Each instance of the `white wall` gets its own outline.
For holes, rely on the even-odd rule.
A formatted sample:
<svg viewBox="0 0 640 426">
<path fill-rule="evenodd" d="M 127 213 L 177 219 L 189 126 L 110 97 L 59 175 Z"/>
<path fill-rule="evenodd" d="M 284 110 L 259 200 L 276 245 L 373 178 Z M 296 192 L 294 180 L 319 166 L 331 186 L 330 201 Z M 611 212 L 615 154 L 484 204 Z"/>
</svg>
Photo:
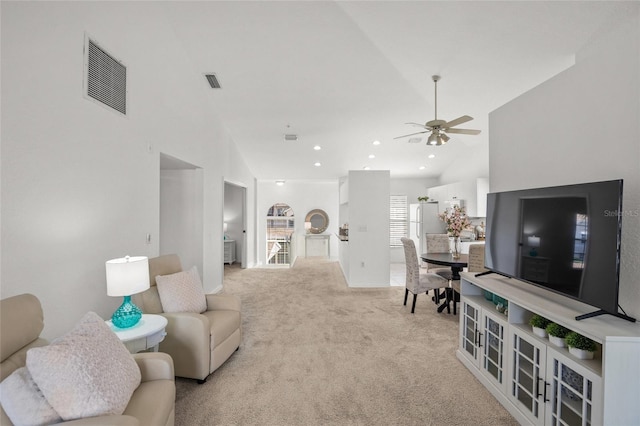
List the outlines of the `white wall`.
<svg viewBox="0 0 640 426">
<path fill-rule="evenodd" d="M 442 185 L 461 181 L 474 180 L 479 177 L 485 177 L 489 176 L 489 152 L 485 147 L 481 147 L 473 140 L 473 136 L 465 136 L 463 140 L 455 140 L 455 143 L 467 144 L 466 150 L 453 161 L 439 177 L 439 184 Z M 489 137 L 491 141 L 491 126 L 489 126 Z"/>
<path fill-rule="evenodd" d="M 45 318 L 44 337 L 53 338 L 68 330 L 89 309 L 107 318 L 121 301 L 106 295 L 104 261 L 128 254 L 154 256 L 159 253 L 159 152 L 164 153 L 203 168 L 203 283 L 207 292 L 219 286 L 222 278 L 222 208 L 224 179 L 247 184 L 249 200 L 255 200 L 255 181 L 213 110 L 201 69 L 195 69 L 173 33 L 162 2 L 2 2 L 1 186 L 2 191 L 1 298 L 31 291 L 43 302 Z M 84 31 L 127 66 L 130 113 L 126 118 L 82 97 Z M 255 242 L 250 239 L 250 261 L 255 261 Z M 254 232 L 255 219 L 251 212 L 249 233 Z M 151 244 L 146 244 L 146 233 L 152 234 Z"/>
<path fill-rule="evenodd" d="M 297 256 L 305 257 L 305 251 L 304 236 L 305 234 L 304 223 L 307 213 L 314 209 L 323 209 L 329 217 L 329 224 L 325 234 L 330 234 L 330 252 L 333 259 L 338 259 L 338 242 L 336 236 L 340 225 L 338 219 L 338 200 L 339 196 L 338 179 L 334 180 L 287 180 L 283 186 L 277 186 L 273 180 L 258 181 L 257 217 L 258 221 L 257 231 L 258 247 L 258 265 L 266 265 L 266 216 L 270 207 L 277 203 L 286 203 L 293 209 L 295 217 L 295 244 Z"/>
<path fill-rule="evenodd" d="M 517 98 L 490 114 L 490 186 L 492 191 L 548 186 L 624 178 L 624 185 L 622 254 L 619 299 L 622 307 L 629 315 L 640 319 L 640 287 L 638 279 L 640 275 L 640 167 L 640 19 L 637 13 L 585 47 L 577 57 L 576 65 Z"/>
</svg>

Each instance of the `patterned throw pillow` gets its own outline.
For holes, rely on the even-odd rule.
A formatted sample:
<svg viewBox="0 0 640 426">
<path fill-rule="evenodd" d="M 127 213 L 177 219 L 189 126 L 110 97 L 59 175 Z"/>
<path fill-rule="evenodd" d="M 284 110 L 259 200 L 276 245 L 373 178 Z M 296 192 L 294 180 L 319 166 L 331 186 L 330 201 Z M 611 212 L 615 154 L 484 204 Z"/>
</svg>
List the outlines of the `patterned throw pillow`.
<svg viewBox="0 0 640 426">
<path fill-rule="evenodd" d="M 156 282 L 162 306 L 164 312 L 168 313 L 175 312 L 183 312 L 202 313 L 207 309 L 206 298 L 196 265 L 188 271 L 185 271 L 163 276 L 156 276 Z"/>
<path fill-rule="evenodd" d="M 124 345 L 104 321 L 95 312 L 88 312 L 73 329 L 47 346 L 30 349 L 27 353 L 26 365 L 34 381 L 52 407 L 64 421 L 80 418 L 123 413 L 126 408 L 133 393 L 141 381 L 141 375 L 138 365 Z"/>
</svg>

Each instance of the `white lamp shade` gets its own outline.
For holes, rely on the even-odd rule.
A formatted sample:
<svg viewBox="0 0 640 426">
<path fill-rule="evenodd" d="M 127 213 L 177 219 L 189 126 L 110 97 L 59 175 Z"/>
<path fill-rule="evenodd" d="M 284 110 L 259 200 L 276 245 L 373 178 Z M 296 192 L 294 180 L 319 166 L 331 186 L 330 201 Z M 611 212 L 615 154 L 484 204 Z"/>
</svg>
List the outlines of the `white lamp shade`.
<svg viewBox="0 0 640 426">
<path fill-rule="evenodd" d="M 528 239 L 528 245 L 533 248 L 537 248 L 540 247 L 540 237 L 538 237 L 534 235 L 535 236 L 529 236 Z"/>
<path fill-rule="evenodd" d="M 228 225 L 225 221 L 223 224 L 223 232 L 227 232 L 228 228 Z"/>
<path fill-rule="evenodd" d="M 148 258 L 144 256 L 136 256 L 132 257 L 126 256 L 125 258 L 113 259 L 106 262 L 107 295 L 115 297 L 122 296 L 127 296 L 138 293 L 150 288 Z"/>
</svg>

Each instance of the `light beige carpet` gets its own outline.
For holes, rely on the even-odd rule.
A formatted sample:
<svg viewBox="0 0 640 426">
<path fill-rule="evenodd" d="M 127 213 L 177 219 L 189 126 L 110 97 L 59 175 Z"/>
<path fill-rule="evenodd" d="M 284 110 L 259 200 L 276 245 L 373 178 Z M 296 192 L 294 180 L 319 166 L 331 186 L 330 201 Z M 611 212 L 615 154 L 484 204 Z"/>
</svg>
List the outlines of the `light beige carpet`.
<svg viewBox="0 0 640 426">
<path fill-rule="evenodd" d="M 513 425 L 518 424 L 456 358 L 458 316 L 439 314 L 428 296 L 419 294 L 415 314 L 410 314 L 410 304 L 403 306 L 404 286 L 376 289 L 352 289 L 347 287 L 338 263 L 324 260 L 302 259 L 291 269 L 228 269 L 225 273 L 224 292 L 240 296 L 243 304 L 243 342 L 239 350 L 201 386 L 192 380 L 177 379 L 176 425 Z"/>
</svg>

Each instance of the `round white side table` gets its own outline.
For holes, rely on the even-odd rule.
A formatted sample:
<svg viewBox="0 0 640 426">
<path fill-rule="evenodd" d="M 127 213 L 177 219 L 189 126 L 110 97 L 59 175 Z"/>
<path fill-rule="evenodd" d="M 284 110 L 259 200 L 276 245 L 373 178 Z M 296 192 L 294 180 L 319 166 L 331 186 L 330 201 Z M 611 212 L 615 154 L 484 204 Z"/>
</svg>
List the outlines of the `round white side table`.
<svg viewBox="0 0 640 426">
<path fill-rule="evenodd" d="M 161 315 L 143 314 L 141 320 L 133 327 L 125 329 L 118 328 L 113 325 L 111 320 L 105 321 L 110 328 L 120 339 L 131 353 L 135 353 L 149 349 L 157 353 L 159 343 L 163 341 L 166 335 L 165 328 L 167 324 L 167 319 Z"/>
</svg>

